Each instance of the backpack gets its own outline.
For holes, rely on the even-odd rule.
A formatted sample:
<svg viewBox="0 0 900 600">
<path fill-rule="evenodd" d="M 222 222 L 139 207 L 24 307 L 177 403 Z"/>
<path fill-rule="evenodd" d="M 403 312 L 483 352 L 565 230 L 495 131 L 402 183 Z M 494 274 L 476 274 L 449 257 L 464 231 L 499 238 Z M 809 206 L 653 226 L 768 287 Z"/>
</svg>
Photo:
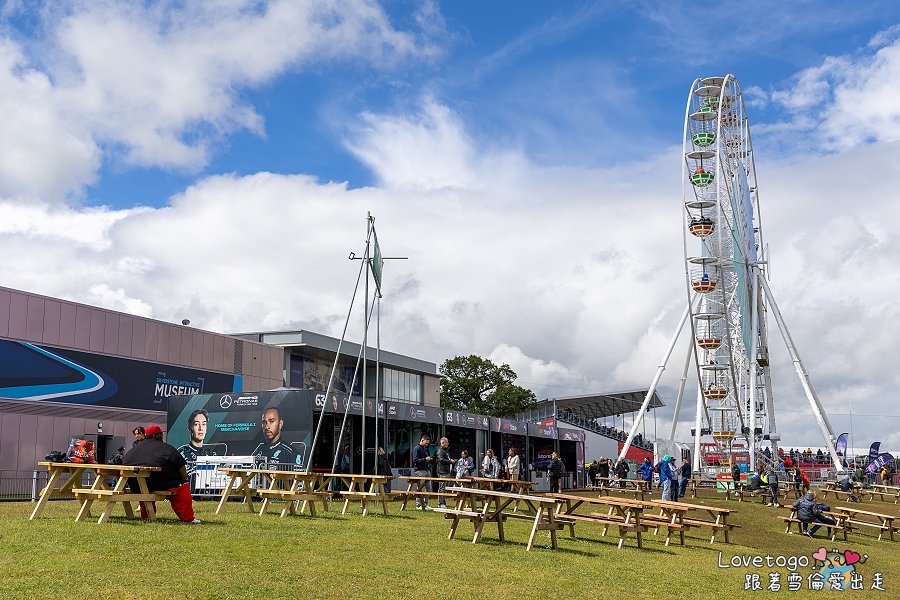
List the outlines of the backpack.
<svg viewBox="0 0 900 600">
<path fill-rule="evenodd" d="M 65 453 L 58 451 L 54 450 L 49 453 L 45 456 L 45 460 L 51 462 L 66 462 L 66 457 Z"/>
<path fill-rule="evenodd" d="M 658 463 L 657 462 L 655 466 L 654 464 L 653 472 L 658 474 L 659 472 L 660 474 L 660 466 L 662 461 Z"/>
</svg>

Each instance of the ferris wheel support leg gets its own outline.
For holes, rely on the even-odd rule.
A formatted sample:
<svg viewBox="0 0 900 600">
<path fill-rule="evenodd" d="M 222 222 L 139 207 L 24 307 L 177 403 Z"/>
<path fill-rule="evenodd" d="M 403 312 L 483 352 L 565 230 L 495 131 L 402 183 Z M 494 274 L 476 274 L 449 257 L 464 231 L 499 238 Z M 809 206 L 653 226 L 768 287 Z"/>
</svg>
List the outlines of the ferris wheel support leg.
<svg viewBox="0 0 900 600">
<path fill-rule="evenodd" d="M 798 353 L 768 285 L 764 278 L 760 277 L 760 281 L 764 290 L 795 367 L 825 442 L 826 447 L 838 472 L 843 472 L 844 468 L 837 455 L 834 445 L 835 439 L 833 430 L 826 416 Z"/>
<path fill-rule="evenodd" d="M 624 460 L 626 454 L 648 409 L 650 403 L 655 392 L 662 374 L 673 351 L 678 338 L 690 314 L 695 298 L 691 298 L 682 315 L 676 330 L 659 366 L 639 412 L 638 417 L 634 421 L 633 425 L 618 457 L 617 460 Z"/>
<path fill-rule="evenodd" d="M 752 268 L 752 298 L 751 321 L 751 360 L 749 381 L 750 391 L 749 423 L 750 433 L 748 437 L 748 446 L 750 463 L 749 467 L 750 473 L 756 472 L 756 418 L 758 355 L 758 341 L 759 320 L 758 315 L 760 270 L 755 264 Z"/>
<path fill-rule="evenodd" d="M 687 355 L 681 379 L 670 432 L 669 439 L 674 440 L 675 438 L 675 433 L 680 412 L 681 407 L 692 356 L 693 356 L 693 346 L 695 342 L 693 338 L 689 337 L 688 342 Z"/>
<path fill-rule="evenodd" d="M 701 421 L 703 412 L 704 398 L 702 391 L 702 386 L 698 386 L 697 395 L 697 401 L 695 419 L 695 428 L 692 473 L 694 477 L 699 477 L 701 472 L 700 467 L 701 456 L 700 455 Z"/>
</svg>

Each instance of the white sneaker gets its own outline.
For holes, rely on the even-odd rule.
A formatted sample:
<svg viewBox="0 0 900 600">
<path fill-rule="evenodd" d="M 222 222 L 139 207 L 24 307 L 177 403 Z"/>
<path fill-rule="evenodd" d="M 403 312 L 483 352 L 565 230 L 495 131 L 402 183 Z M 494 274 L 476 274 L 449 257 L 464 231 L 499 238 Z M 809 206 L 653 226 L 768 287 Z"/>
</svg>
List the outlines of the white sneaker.
<svg viewBox="0 0 900 600">
<path fill-rule="evenodd" d="M 429 511 L 433 510 L 433 508 L 427 505 L 425 505 L 424 508 L 425 511 Z"/>
<path fill-rule="evenodd" d="M 191 522 L 191 524 L 201 524 L 201 520 L 196 518 L 194 518 Z"/>
</svg>

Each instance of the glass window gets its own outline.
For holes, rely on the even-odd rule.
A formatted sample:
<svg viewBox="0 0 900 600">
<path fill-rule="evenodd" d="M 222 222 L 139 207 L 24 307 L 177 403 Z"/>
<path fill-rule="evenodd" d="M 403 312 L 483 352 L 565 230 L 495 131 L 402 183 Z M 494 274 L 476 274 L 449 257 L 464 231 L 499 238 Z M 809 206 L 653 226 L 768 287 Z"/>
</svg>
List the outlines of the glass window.
<svg viewBox="0 0 900 600">
<path fill-rule="evenodd" d="M 417 404 L 421 404 L 421 397 L 422 379 L 420 375 L 396 370 L 394 369 L 384 368 L 382 372 L 383 379 L 382 388 L 382 394 L 385 399 L 395 401 Z"/>
</svg>

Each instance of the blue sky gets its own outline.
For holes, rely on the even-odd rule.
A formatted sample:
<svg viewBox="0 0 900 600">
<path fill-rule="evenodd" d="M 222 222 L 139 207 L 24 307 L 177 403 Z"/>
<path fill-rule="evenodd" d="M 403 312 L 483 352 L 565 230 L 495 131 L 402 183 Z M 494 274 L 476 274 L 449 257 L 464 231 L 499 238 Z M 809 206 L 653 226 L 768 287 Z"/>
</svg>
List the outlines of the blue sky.
<svg viewBox="0 0 900 600">
<path fill-rule="evenodd" d="M 581 2 L 561 5 L 543 2 L 448 2 L 437 5 L 440 57 L 414 58 L 397 65 L 371 65 L 348 59 L 323 65 L 286 66 L 280 76 L 234 90 L 237 97 L 264 117 L 264 133 L 240 130 L 216 140 L 208 163 L 194 170 L 123 165 L 114 152 L 106 153 L 96 182 L 85 189 L 84 203 L 123 207 L 138 205 L 160 206 L 200 175 L 232 172 L 243 175 L 262 171 L 311 174 L 323 181 L 345 181 L 353 188 L 377 184 L 376 176 L 347 149 L 343 141 L 348 126 L 363 112 L 407 112 L 425 95 L 432 95 L 462 116 L 472 136 L 482 143 L 511 143 L 545 164 L 592 166 L 631 161 L 634 155 L 621 147 L 637 140 L 642 153 L 653 152 L 679 137 L 686 85 L 697 74 L 733 72 L 754 88 L 769 91 L 784 87 L 799 70 L 820 63 L 826 56 L 865 53 L 868 40 L 897 21 L 900 9 L 892 2 L 874 2 L 852 15 L 839 6 L 808 2 L 777 7 L 778 19 L 771 19 L 775 4 L 722 8 L 697 19 L 698 8 L 691 3 Z M 419 29 L 411 16 L 419 2 L 391 2 L 384 8 L 394 26 Z M 779 105 L 755 106 L 754 120 L 776 122 L 785 118 Z M 33 13 L 24 13 L 26 23 L 12 21 L 16 35 L 27 36 L 33 28 Z M 188 140 L 195 132 L 187 129 L 182 135 Z"/>
<path fill-rule="evenodd" d="M 385 349 L 436 361 L 471 352 L 509 363 L 541 398 L 648 386 L 682 309 L 685 295 L 681 223 L 682 137 L 685 102 L 694 78 L 734 73 L 743 87 L 753 137 L 773 289 L 836 428 L 858 428 L 900 448 L 900 410 L 883 403 L 896 390 L 895 341 L 900 335 L 896 190 L 900 120 L 900 5 L 883 0 L 852 8 L 833 2 L 759 2 L 702 6 L 685 2 L 495 2 L 219 0 L 200 3 L 95 1 L 35 2 L 8 0 L 0 13 L 0 229 L 2 285 L 226 332 L 300 327 L 338 335 L 356 271 L 346 254 L 360 251 L 367 211 L 374 213 L 385 254 L 411 257 L 387 270 L 382 332 Z M 782 423 L 802 445 L 817 445 L 808 409 L 788 360 L 775 372 Z M 663 377 L 664 400 L 673 404 L 678 367 Z"/>
</svg>

